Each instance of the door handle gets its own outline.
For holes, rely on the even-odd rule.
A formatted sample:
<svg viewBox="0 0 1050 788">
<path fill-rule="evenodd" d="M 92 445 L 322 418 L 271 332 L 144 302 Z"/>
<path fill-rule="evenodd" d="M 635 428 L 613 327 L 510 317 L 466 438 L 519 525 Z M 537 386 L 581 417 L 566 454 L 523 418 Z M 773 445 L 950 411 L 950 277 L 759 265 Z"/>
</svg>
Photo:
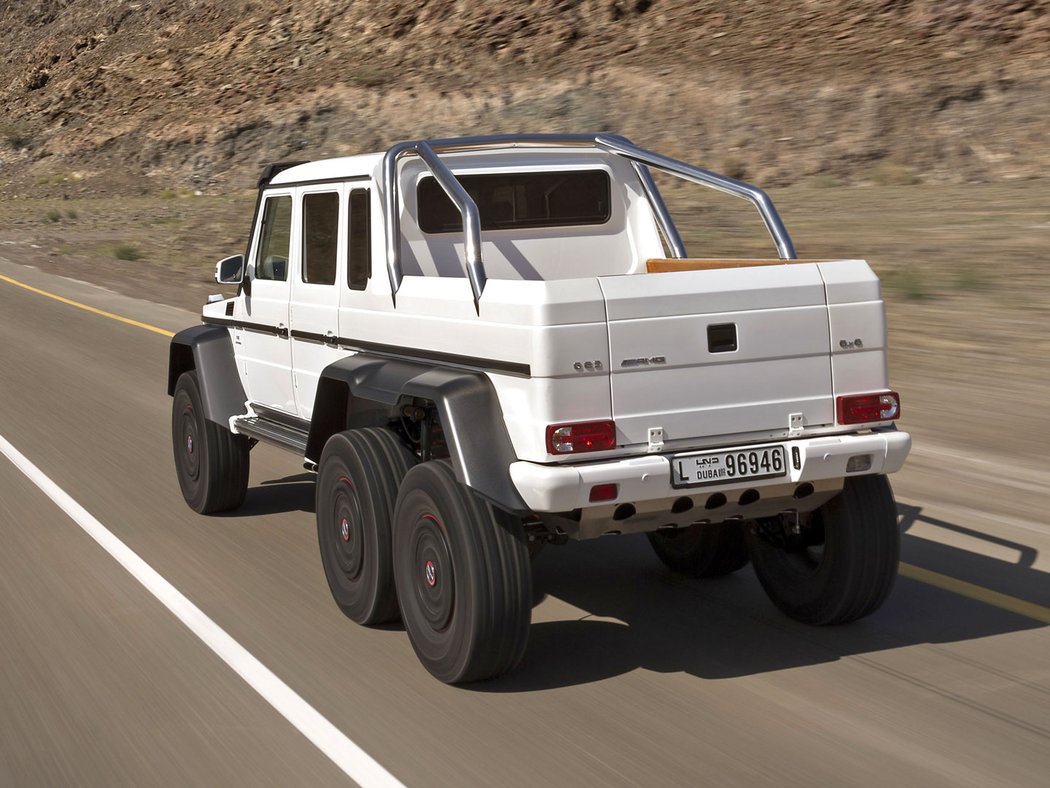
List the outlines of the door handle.
<svg viewBox="0 0 1050 788">
<path fill-rule="evenodd" d="M 288 329 L 286 325 L 282 323 L 278 323 L 276 328 L 278 336 L 282 338 L 288 338 L 289 334 Z"/>
<path fill-rule="evenodd" d="M 336 335 L 333 331 L 329 330 L 325 332 L 325 343 L 334 346 L 338 344 Z"/>
</svg>

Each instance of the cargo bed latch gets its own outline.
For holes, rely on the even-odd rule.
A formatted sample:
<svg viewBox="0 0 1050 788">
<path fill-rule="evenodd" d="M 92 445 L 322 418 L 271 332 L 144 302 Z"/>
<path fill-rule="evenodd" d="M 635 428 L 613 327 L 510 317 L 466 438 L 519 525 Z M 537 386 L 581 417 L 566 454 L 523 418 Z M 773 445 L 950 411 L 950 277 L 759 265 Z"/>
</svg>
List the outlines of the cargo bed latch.
<svg viewBox="0 0 1050 788">
<path fill-rule="evenodd" d="M 796 436 L 802 433 L 804 418 L 802 413 L 793 413 L 789 415 L 788 436 Z"/>
<path fill-rule="evenodd" d="M 652 427 L 648 429 L 648 452 L 653 453 L 662 451 L 664 447 L 664 431 L 662 427 Z"/>
</svg>

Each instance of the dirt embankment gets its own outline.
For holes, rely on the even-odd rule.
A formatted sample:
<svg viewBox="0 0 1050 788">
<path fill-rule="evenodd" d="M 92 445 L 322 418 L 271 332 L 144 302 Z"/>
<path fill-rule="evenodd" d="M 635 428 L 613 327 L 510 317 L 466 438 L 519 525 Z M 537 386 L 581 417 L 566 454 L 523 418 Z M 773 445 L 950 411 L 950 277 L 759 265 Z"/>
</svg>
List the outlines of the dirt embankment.
<svg viewBox="0 0 1050 788">
<path fill-rule="evenodd" d="M 772 186 L 809 181 L 828 183 L 992 180 L 1050 175 L 1046 119 L 1050 106 L 1050 4 L 1044 0 L 813 0 L 774 2 L 710 0 L 573 0 L 509 3 L 460 1 L 330 0 L 211 2 L 172 0 L 34 0 L 0 7 L 0 105 L 0 182 L 6 195 L 146 191 L 177 187 L 215 191 L 250 185 L 261 161 L 373 150 L 403 138 L 477 132 L 617 130 L 645 144 Z"/>
</svg>

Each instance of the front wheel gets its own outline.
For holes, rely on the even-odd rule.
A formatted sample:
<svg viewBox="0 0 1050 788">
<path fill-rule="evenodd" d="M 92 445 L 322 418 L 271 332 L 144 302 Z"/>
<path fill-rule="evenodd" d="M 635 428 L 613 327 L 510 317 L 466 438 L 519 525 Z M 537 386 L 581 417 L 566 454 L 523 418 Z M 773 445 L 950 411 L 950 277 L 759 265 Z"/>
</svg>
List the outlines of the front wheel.
<svg viewBox="0 0 1050 788">
<path fill-rule="evenodd" d="M 404 478 L 399 494 L 394 520 L 394 572 L 402 619 L 418 659 L 436 678 L 449 684 L 495 677 L 516 667 L 525 652 L 531 616 L 531 571 L 526 537 L 520 522 L 478 498 L 472 491 L 456 481 L 449 461 L 434 461 L 414 466 Z"/>
<path fill-rule="evenodd" d="M 846 623 L 870 614 L 881 606 L 890 593 L 898 570 L 900 539 L 895 502 L 888 480 L 881 475 L 846 478 L 842 492 L 807 517 L 783 516 L 756 521 L 748 531 L 748 547 L 757 576 L 771 600 L 787 615 L 804 623 L 820 625 Z"/>
<path fill-rule="evenodd" d="M 187 504 L 197 513 L 208 514 L 236 509 L 244 500 L 248 483 L 250 446 L 247 437 L 234 434 L 228 429 L 205 418 L 203 408 L 197 371 L 191 370 L 179 376 L 174 390 L 172 420 L 172 434 L 175 466 L 180 487 Z"/>
</svg>

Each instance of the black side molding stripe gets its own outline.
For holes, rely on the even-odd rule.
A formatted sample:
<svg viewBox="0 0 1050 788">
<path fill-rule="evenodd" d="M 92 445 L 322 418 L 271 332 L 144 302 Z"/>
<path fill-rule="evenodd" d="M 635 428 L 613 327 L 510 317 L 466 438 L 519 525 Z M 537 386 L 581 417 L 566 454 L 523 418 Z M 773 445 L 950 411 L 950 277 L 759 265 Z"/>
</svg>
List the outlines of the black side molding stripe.
<svg viewBox="0 0 1050 788">
<path fill-rule="evenodd" d="M 478 369 L 495 371 L 527 377 L 531 377 L 531 368 L 528 364 L 433 351 L 414 349 L 407 350 L 398 346 L 369 342 L 340 336 L 336 341 L 343 348 L 384 354 L 402 358 L 458 365 Z"/>
<path fill-rule="evenodd" d="M 202 322 L 206 324 L 231 327 L 241 328 L 245 330 L 268 334 L 283 337 L 288 336 L 288 330 L 284 328 L 239 320 L 206 316 L 202 316 Z"/>
<path fill-rule="evenodd" d="M 323 344 L 337 345 L 341 348 L 382 354 L 396 358 L 456 365 L 476 369 L 487 370 L 531 378 L 531 368 L 529 364 L 440 352 L 405 348 L 400 346 L 371 342 L 345 337 L 333 337 L 317 333 L 292 330 L 289 335 L 295 339 Z M 234 327 L 280 336 L 289 336 L 288 330 L 266 325 L 230 319 L 210 317 L 202 317 L 203 323 L 230 327 Z"/>
<path fill-rule="evenodd" d="M 290 332 L 292 338 L 312 342 L 324 344 L 337 344 L 336 338 L 331 336 L 317 333 L 307 332 L 296 330 Z"/>
</svg>

